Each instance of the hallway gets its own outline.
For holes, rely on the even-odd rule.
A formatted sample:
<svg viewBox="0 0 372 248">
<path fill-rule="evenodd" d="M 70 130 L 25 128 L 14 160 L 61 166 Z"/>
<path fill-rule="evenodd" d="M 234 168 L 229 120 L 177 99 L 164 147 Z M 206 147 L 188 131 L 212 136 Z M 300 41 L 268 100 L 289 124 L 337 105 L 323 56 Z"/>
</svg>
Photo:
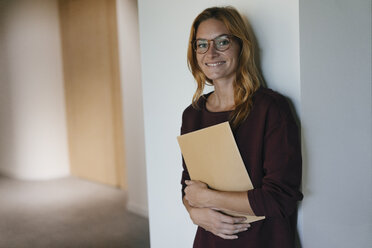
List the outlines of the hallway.
<svg viewBox="0 0 372 248">
<path fill-rule="evenodd" d="M 59 247 L 112 247 L 143 248 L 150 247 L 149 238 L 148 219 L 138 216 L 127 211 L 125 205 L 127 199 L 124 191 L 101 184 L 94 183 L 72 177 L 45 181 L 23 181 L 0 177 L 0 248 L 13 248 L 32 247 L 41 248 L 46 247 L 50 248 Z"/>
</svg>

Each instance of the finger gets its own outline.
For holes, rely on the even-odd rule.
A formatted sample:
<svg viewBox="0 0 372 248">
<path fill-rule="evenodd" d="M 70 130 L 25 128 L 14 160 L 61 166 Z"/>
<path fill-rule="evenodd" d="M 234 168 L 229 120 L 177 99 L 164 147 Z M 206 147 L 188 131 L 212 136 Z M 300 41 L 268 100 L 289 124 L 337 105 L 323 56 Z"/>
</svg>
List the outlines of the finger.
<svg viewBox="0 0 372 248">
<path fill-rule="evenodd" d="M 185 180 L 185 184 L 188 185 L 189 185 L 193 182 L 189 180 Z"/>
<path fill-rule="evenodd" d="M 234 225 L 236 229 L 243 229 L 250 228 L 251 225 L 247 223 L 248 224 L 236 224 Z"/>
<path fill-rule="evenodd" d="M 247 218 L 243 217 L 232 217 L 233 219 L 233 223 L 236 224 L 249 224 L 245 221 L 247 221 Z"/>
<path fill-rule="evenodd" d="M 184 190 L 185 194 L 187 195 L 191 193 L 190 191 L 192 191 L 192 187 L 191 189 L 189 184 L 187 187 L 186 185 L 186 188 Z"/>
<path fill-rule="evenodd" d="M 245 217 L 233 217 L 234 219 L 234 223 L 245 223 L 246 220 L 247 222 L 247 218 Z"/>
<path fill-rule="evenodd" d="M 229 224 L 221 222 L 222 223 L 219 223 L 214 226 L 216 231 L 216 232 L 226 234 L 234 234 L 234 232 L 236 229 L 233 224 Z"/>
<path fill-rule="evenodd" d="M 226 239 L 233 240 L 231 239 L 236 239 L 239 237 L 236 235 L 228 235 L 220 233 L 216 235 L 224 239 Z"/>
<path fill-rule="evenodd" d="M 196 185 L 200 187 L 207 187 L 207 183 L 206 185 L 204 182 L 196 180 L 188 180 L 188 185 Z"/>
<path fill-rule="evenodd" d="M 246 231 L 249 229 L 247 228 L 238 228 L 240 229 L 236 229 L 233 234 L 235 234 Z"/>
<path fill-rule="evenodd" d="M 249 227 L 245 226 L 247 225 L 243 225 L 225 224 L 220 224 L 217 230 L 215 230 L 219 233 L 228 234 L 230 235 L 238 233 L 243 231 L 247 231 Z"/>
<path fill-rule="evenodd" d="M 223 214 L 221 214 L 221 221 L 225 223 L 233 224 L 242 223 L 247 220 L 246 219 L 245 217 L 233 217 Z"/>
<path fill-rule="evenodd" d="M 233 235 L 238 233 L 242 231 L 243 230 L 245 229 L 223 229 L 221 230 L 222 229 L 218 230 L 218 233 L 226 235 Z"/>
<path fill-rule="evenodd" d="M 186 196 L 188 195 L 185 195 L 185 199 L 190 206 L 194 207 L 196 205 Z"/>
<path fill-rule="evenodd" d="M 219 224 L 215 226 L 215 231 L 219 233 L 228 234 L 235 234 L 244 231 L 249 230 L 247 229 L 251 226 L 248 224 L 232 224 L 220 222 Z"/>
</svg>

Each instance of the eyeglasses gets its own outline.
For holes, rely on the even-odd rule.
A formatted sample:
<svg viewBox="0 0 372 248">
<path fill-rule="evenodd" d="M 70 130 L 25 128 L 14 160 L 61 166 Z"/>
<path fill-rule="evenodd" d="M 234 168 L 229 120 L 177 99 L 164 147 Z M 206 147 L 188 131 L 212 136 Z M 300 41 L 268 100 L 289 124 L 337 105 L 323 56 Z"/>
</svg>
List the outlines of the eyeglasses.
<svg viewBox="0 0 372 248">
<path fill-rule="evenodd" d="M 202 54 L 206 53 L 209 49 L 210 45 L 210 42 L 213 41 L 213 45 L 216 50 L 219 51 L 226 51 L 230 46 L 232 42 L 232 38 L 235 36 L 231 35 L 224 34 L 210 40 L 204 39 L 198 39 L 193 41 L 193 48 L 198 54 Z"/>
</svg>

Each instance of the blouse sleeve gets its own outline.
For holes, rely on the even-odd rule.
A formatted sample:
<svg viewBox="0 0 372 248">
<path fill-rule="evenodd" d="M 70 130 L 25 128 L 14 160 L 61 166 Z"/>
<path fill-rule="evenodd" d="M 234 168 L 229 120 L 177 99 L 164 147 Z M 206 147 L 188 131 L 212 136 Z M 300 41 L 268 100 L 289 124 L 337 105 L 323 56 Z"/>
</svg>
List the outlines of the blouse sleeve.
<svg viewBox="0 0 372 248">
<path fill-rule="evenodd" d="M 248 198 L 251 206 L 256 216 L 277 217 L 283 217 L 291 215 L 297 207 L 297 201 L 301 200 L 303 196 L 299 189 L 301 181 L 302 165 L 301 148 L 298 129 L 290 110 L 288 104 L 285 99 L 272 103 L 267 113 L 263 143 L 263 166 L 264 176 L 262 182 L 262 187 L 248 191 Z"/>
<path fill-rule="evenodd" d="M 182 174 L 181 182 L 182 188 L 182 199 L 185 195 L 184 189 L 185 189 L 187 185 L 185 184 L 185 180 L 190 180 L 190 177 L 184 160 L 182 156 L 182 169 L 183 167 Z M 182 135 L 188 132 L 187 129 L 187 116 L 186 118 L 188 111 L 189 113 L 188 109 L 190 108 L 189 106 L 184 112 L 182 116 L 182 123 L 181 130 L 180 134 Z"/>
<path fill-rule="evenodd" d="M 184 160 L 182 158 L 182 162 L 183 168 L 181 181 L 182 189 L 182 199 L 185 195 L 185 192 L 184 191 L 186 187 L 185 180 L 190 180 L 190 178 L 187 168 L 186 168 Z"/>
</svg>

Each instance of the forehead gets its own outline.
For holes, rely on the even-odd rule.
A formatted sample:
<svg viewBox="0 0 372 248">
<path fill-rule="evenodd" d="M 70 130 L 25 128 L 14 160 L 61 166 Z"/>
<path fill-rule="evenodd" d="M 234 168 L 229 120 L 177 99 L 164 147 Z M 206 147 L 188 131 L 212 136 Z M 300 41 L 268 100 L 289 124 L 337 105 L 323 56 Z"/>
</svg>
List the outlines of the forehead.
<svg viewBox="0 0 372 248">
<path fill-rule="evenodd" d="M 200 23 L 196 33 L 196 39 L 213 39 L 218 36 L 224 34 L 228 34 L 230 33 L 224 24 L 224 23 L 216 19 L 208 19 Z"/>
</svg>

